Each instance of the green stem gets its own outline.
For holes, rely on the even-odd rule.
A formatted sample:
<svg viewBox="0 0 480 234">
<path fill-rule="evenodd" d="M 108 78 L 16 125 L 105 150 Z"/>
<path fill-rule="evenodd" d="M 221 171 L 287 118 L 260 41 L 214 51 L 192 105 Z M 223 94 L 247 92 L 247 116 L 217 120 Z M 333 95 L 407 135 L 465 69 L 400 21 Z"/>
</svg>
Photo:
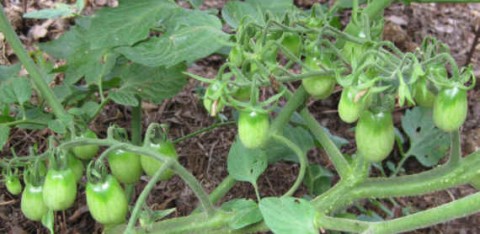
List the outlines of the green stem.
<svg viewBox="0 0 480 234">
<path fill-rule="evenodd" d="M 142 118 L 141 120 L 142 112 L 142 102 L 141 98 L 138 98 L 138 105 L 132 107 L 131 118 L 131 131 L 132 143 L 136 145 L 141 145 L 141 141 L 142 141 L 141 137 L 142 133 Z"/>
<path fill-rule="evenodd" d="M 300 113 L 307 125 L 310 130 L 315 137 L 320 143 L 326 151 L 329 158 L 335 167 L 340 177 L 347 177 L 351 172 L 351 168 L 348 162 L 343 156 L 339 149 L 335 145 L 326 132 L 326 131 L 309 112 L 306 108 L 300 112 Z"/>
<path fill-rule="evenodd" d="M 451 137 L 450 157 L 448 162 L 446 163 L 449 165 L 453 166 L 458 164 L 462 158 L 461 157 L 461 150 L 460 135 L 459 130 L 452 132 L 450 137 Z"/>
<path fill-rule="evenodd" d="M 282 110 L 274 120 L 270 128 L 270 132 L 273 134 L 277 133 L 281 133 L 285 126 L 289 121 L 290 120 L 292 115 L 299 107 L 303 106 L 308 97 L 308 96 L 307 92 L 302 88 L 304 87 L 300 87 L 293 95 L 288 92 L 285 93 L 286 97 L 287 95 L 288 100 L 287 104 L 282 108 Z"/>
<path fill-rule="evenodd" d="M 387 233 L 397 233 L 409 231 L 429 226 L 450 220 L 463 217 L 474 214 L 479 212 L 480 208 L 480 193 L 478 192 L 474 194 L 451 202 L 440 206 L 423 211 L 400 218 L 384 222 L 377 222 L 365 232 L 372 233 L 376 233 L 380 234 Z"/>
<path fill-rule="evenodd" d="M 65 110 L 45 81 L 46 73 L 36 66 L 36 65 L 30 57 L 10 24 L 4 12 L 4 7 L 0 4 L 0 30 L 4 35 L 7 41 L 10 45 L 14 51 L 18 58 L 30 75 L 35 85 L 38 89 L 40 93 L 45 99 L 58 119 L 67 114 Z"/>
<path fill-rule="evenodd" d="M 339 231 L 355 233 L 359 233 L 364 231 L 370 227 L 370 223 L 362 221 L 355 220 L 343 218 L 339 218 L 322 215 L 318 215 L 315 220 L 316 226 L 323 229 Z"/>
<path fill-rule="evenodd" d="M 233 187 L 236 183 L 236 181 L 232 176 L 228 175 L 210 194 L 209 198 L 211 202 L 215 204 L 217 202 L 227 194 Z"/>
<path fill-rule="evenodd" d="M 306 169 L 307 163 L 308 165 L 308 160 L 305 153 L 294 143 L 288 139 L 282 136 L 275 134 L 272 137 L 292 150 L 297 156 L 299 160 L 300 166 L 300 170 L 297 178 L 295 182 L 292 186 L 283 196 L 292 196 L 297 189 L 298 189 L 302 182 L 305 175 Z"/>
<path fill-rule="evenodd" d="M 44 122 L 31 120 L 21 119 L 23 120 L 18 120 L 10 122 L 2 123 L 1 122 L 0 126 L 7 126 L 7 127 L 19 125 L 23 124 L 27 124 L 38 125 L 46 127 L 48 124 Z"/>
<path fill-rule="evenodd" d="M 134 233 L 135 223 L 136 225 L 142 206 L 144 205 L 147 198 L 151 191 L 154 187 L 162 173 L 170 167 L 172 161 L 165 163 L 161 166 L 159 170 L 157 170 L 146 186 L 141 193 L 136 202 L 127 226 L 125 233 L 129 234 Z"/>
</svg>

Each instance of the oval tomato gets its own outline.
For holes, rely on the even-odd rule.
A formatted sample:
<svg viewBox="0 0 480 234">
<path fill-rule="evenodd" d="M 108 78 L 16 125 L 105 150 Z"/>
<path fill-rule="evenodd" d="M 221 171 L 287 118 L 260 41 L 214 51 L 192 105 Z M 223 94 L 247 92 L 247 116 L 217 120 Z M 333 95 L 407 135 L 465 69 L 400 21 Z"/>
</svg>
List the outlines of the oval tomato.
<svg viewBox="0 0 480 234">
<path fill-rule="evenodd" d="M 86 186 L 86 195 L 87 205 L 92 216 L 98 223 L 105 224 L 117 224 L 125 222 L 126 217 L 128 209 L 128 204 L 126 196 L 122 188 L 117 180 L 112 176 L 108 175 L 105 180 L 105 181 L 97 183 L 88 182 Z"/>
<path fill-rule="evenodd" d="M 393 122 L 391 113 L 381 112 L 375 114 L 370 111 L 364 111 L 360 116 L 360 117 L 355 130 L 355 137 L 358 153 L 368 161 L 373 162 L 379 162 L 385 159 L 393 149 L 395 138 Z"/>
<path fill-rule="evenodd" d="M 286 32 L 288 33 L 284 33 L 282 43 L 281 43 L 283 47 L 284 47 L 294 55 L 298 57 L 300 55 L 302 44 L 302 40 L 300 36 L 298 34 L 294 33 Z"/>
<path fill-rule="evenodd" d="M 83 173 L 85 169 L 85 168 L 82 161 L 76 157 L 71 154 L 68 154 L 67 157 L 67 162 L 68 166 L 72 171 L 77 182 L 83 177 Z"/>
<path fill-rule="evenodd" d="M 45 178 L 43 189 L 43 198 L 46 206 L 51 209 L 55 211 L 65 210 L 70 207 L 74 204 L 77 192 L 77 185 L 76 181 L 75 176 L 71 169 L 67 168 L 63 170 L 56 170 L 51 168 L 49 169 Z"/>
<path fill-rule="evenodd" d="M 43 186 L 35 186 L 31 184 L 27 183 L 25 189 L 22 194 L 21 203 L 21 210 L 24 215 L 29 219 L 35 221 L 40 221 L 47 212 L 49 208 L 45 204 L 43 198 Z"/>
<path fill-rule="evenodd" d="M 363 103 L 361 99 L 357 100 L 356 101 L 358 93 L 359 92 L 355 92 L 353 88 L 349 87 L 346 87 L 342 92 L 341 97 L 339 101 L 338 108 L 338 112 L 340 117 L 344 122 L 348 123 L 352 123 L 356 121 L 359 117 L 361 111 L 362 111 L 363 107 Z"/>
<path fill-rule="evenodd" d="M 334 75 L 324 75 L 322 76 L 315 76 L 303 79 L 302 80 L 302 84 L 305 89 L 310 95 L 316 99 L 325 99 L 330 96 L 334 89 L 336 82 Z M 320 65 L 320 61 L 315 57 L 306 57 L 305 62 L 306 66 L 314 70 L 320 71 L 321 69 Z M 323 66 L 327 68 L 327 66 Z"/>
<path fill-rule="evenodd" d="M 140 156 L 134 153 L 121 150 L 116 150 L 108 155 L 108 160 L 111 171 L 113 175 L 116 179 L 122 183 L 129 184 L 133 184 L 137 182 L 140 178 L 143 172 L 140 160 Z"/>
<path fill-rule="evenodd" d="M 435 99 L 433 107 L 433 119 L 436 126 L 444 131 L 449 132 L 457 130 L 464 122 L 467 116 L 468 107 L 467 94 L 466 90 L 461 89 L 457 87 L 453 87 L 451 88 L 446 88 L 440 91 Z"/>
<path fill-rule="evenodd" d="M 413 93 L 413 97 L 417 105 L 424 107 L 431 108 L 433 105 L 435 99 L 435 95 L 429 90 L 428 91 L 427 83 L 425 78 L 421 78 L 414 84 Z"/>
<path fill-rule="evenodd" d="M 263 113 L 253 110 L 244 110 L 239 112 L 238 128 L 238 132 L 240 140 L 246 147 L 251 149 L 260 147 L 265 144 L 268 139 L 269 121 L 269 117 L 267 113 Z"/>
<path fill-rule="evenodd" d="M 13 195 L 19 195 L 22 191 L 22 186 L 20 181 L 18 177 L 13 175 L 11 176 L 7 176 L 5 183 L 5 184 L 7 191 Z"/>
<path fill-rule="evenodd" d="M 72 152 L 79 158 L 85 160 L 89 160 L 93 158 L 98 153 L 99 147 L 98 145 L 83 145 L 81 146 L 77 146 L 72 149 Z M 96 139 L 98 138 L 96 134 L 92 130 L 88 129 L 80 136 L 86 138 Z"/>
<path fill-rule="evenodd" d="M 148 176 L 153 176 L 160 168 L 164 163 L 151 157 L 142 155 L 140 161 L 141 159 L 141 165 L 143 169 Z M 178 155 L 172 142 L 170 141 L 166 141 L 158 144 L 152 143 L 148 146 L 154 149 L 161 154 L 171 158 L 177 159 Z M 167 180 L 171 178 L 174 174 L 173 170 L 168 169 L 162 173 L 159 179 L 162 180 Z"/>
<path fill-rule="evenodd" d="M 238 45 L 236 45 L 231 48 L 228 58 L 230 63 L 231 62 L 234 66 L 240 67 L 242 65 L 243 61 L 243 52 L 240 46 Z"/>
</svg>

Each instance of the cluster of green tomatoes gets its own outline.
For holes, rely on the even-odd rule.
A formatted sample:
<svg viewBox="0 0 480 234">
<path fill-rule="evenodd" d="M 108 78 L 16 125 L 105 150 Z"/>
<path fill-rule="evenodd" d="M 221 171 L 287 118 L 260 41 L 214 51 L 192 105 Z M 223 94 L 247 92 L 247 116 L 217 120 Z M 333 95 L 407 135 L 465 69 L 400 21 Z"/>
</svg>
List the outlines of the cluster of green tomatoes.
<svg viewBox="0 0 480 234">
<path fill-rule="evenodd" d="M 39 222 L 49 211 L 63 211 L 73 206 L 77 196 L 77 189 L 85 173 L 85 165 L 89 165 L 86 175 L 87 181 L 84 185 L 87 203 L 91 216 L 99 223 L 106 225 L 124 223 L 128 212 L 128 206 L 127 197 L 121 184 L 127 185 L 136 184 L 144 173 L 151 177 L 159 170 L 163 163 L 150 157 L 122 150 L 114 150 L 107 155 L 110 173 L 93 173 L 94 157 L 99 153 L 99 147 L 95 145 L 83 145 L 74 147 L 68 152 L 52 157 L 47 157 L 42 161 L 37 161 L 29 168 L 24 171 L 24 179 L 25 187 L 22 192 L 22 185 L 18 176 L 10 171 L 5 177 L 5 184 L 8 191 L 14 195 L 21 195 L 21 210 L 28 219 Z M 144 146 L 153 149 L 163 155 L 176 159 L 178 158 L 174 145 L 169 139 L 156 142 L 146 140 Z M 159 180 L 168 180 L 174 175 L 173 171 L 167 170 L 160 175 Z M 80 137 L 93 139 L 97 139 L 97 135 L 92 130 L 88 130 Z M 48 170 L 45 162 L 48 161 Z"/>
<path fill-rule="evenodd" d="M 350 124 L 356 123 L 355 134 L 357 153 L 370 162 L 379 162 L 385 159 L 393 150 L 395 139 L 395 128 L 392 114 L 396 106 L 403 106 L 406 98 L 408 106 L 415 105 L 433 109 L 433 121 L 438 128 L 446 132 L 457 131 L 465 121 L 468 109 L 467 100 L 467 91 L 470 87 L 464 85 L 471 78 L 467 68 L 449 77 L 445 57 L 449 56 L 441 51 L 436 54 L 437 42 L 431 42 L 424 51 L 419 50 L 414 54 L 395 54 L 391 52 L 400 50 L 377 46 L 381 33 L 377 28 L 382 28 L 374 24 L 370 29 L 371 35 L 366 35 L 364 30 L 358 24 L 348 28 L 344 32 L 366 43 L 362 43 L 341 39 L 335 44 L 322 38 L 319 33 L 324 25 L 319 18 L 310 18 L 300 22 L 300 26 L 289 31 L 267 30 L 254 30 L 246 26 L 237 32 L 237 41 L 230 51 L 226 65 L 227 73 L 222 68 L 214 81 L 203 79 L 198 80 L 210 83 L 203 98 L 205 108 L 213 115 L 222 110 L 225 105 L 233 106 L 238 112 L 238 129 L 239 139 L 247 148 L 259 148 L 268 140 L 269 112 L 258 98 L 258 91 L 262 85 L 274 87 L 281 83 L 299 80 L 307 93 L 315 100 L 328 99 L 334 91 L 337 84 L 343 87 L 337 109 L 341 120 Z M 301 74 L 290 72 L 295 68 L 295 64 L 301 68 Z M 282 80 L 285 76 L 298 79 Z M 274 99 L 279 99 L 281 95 L 278 91 Z"/>
</svg>

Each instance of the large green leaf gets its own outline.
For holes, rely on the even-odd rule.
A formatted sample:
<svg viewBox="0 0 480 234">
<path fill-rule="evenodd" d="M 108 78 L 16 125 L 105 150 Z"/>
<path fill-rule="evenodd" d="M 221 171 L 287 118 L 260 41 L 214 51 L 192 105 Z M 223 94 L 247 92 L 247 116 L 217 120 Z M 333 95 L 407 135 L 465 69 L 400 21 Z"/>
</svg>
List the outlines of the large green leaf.
<svg viewBox="0 0 480 234">
<path fill-rule="evenodd" d="M 0 65 L 0 83 L 6 81 L 15 77 L 18 77 L 18 74 L 21 68 L 21 63 L 15 63 L 17 64 L 6 66 L 8 65 Z"/>
<path fill-rule="evenodd" d="M 202 11 L 183 10 L 177 13 L 163 23 L 166 29 L 161 36 L 152 38 L 150 40 L 140 43 L 132 47 L 121 47 L 116 50 L 132 61 L 148 66 L 171 66 L 184 61 L 188 63 L 212 54 L 224 46 L 228 39 L 228 35 L 222 31 L 222 25 L 218 18 L 212 15 L 209 15 Z"/>
<path fill-rule="evenodd" d="M 266 156 L 264 151 L 260 149 L 251 149 L 247 148 L 237 139 L 231 147 L 228 155 L 227 164 L 227 169 L 230 175 L 237 180 L 249 182 L 256 187 L 256 182 L 258 178 L 266 169 L 268 164 Z"/>
<path fill-rule="evenodd" d="M 146 67 L 139 64 L 128 63 L 117 66 L 111 75 L 115 77 L 121 78 L 121 84 L 119 88 L 113 89 L 109 92 L 109 97 L 118 104 L 133 106 L 138 104 L 137 96 L 154 103 L 159 103 L 165 99 L 172 97 L 180 91 L 186 83 L 185 75 L 182 73 L 186 68 L 184 64 L 180 64 L 170 68 L 158 67 Z"/>
<path fill-rule="evenodd" d="M 278 17 L 278 18 L 283 17 L 286 11 L 293 8 L 293 0 L 264 0 L 260 1 L 254 0 L 249 0 L 244 2 L 242 1 L 228 1 L 222 10 L 222 16 L 229 25 L 234 28 L 237 28 L 241 21 L 245 19 L 245 22 L 253 22 L 261 25 L 265 25 L 265 20 L 264 16 L 266 12 L 269 12 Z"/>
<path fill-rule="evenodd" d="M 297 145 L 303 152 L 307 152 L 315 146 L 314 141 L 311 135 L 308 131 L 303 128 L 299 127 L 292 127 L 291 125 L 287 125 L 283 131 L 285 137 Z M 265 147 L 269 162 L 272 163 L 277 161 L 284 160 L 298 162 L 298 156 L 289 148 L 283 144 L 280 144 L 276 141 L 269 141 L 267 146 Z"/>
<path fill-rule="evenodd" d="M 29 100 L 32 94 L 32 88 L 29 80 L 25 78 L 15 78 L 2 83 L 0 87 L 0 98 L 1 102 L 6 103 L 14 103 L 23 104 Z"/>
<path fill-rule="evenodd" d="M 410 148 L 406 153 L 406 157 L 413 156 L 424 166 L 429 167 L 436 165 L 441 158 L 445 156 L 449 147 L 450 137 L 448 133 L 444 132 L 437 128 L 435 126 L 432 119 L 432 110 L 428 108 L 416 107 L 410 110 L 407 110 L 401 121 L 402 128 L 407 135 L 410 141 Z"/>
<path fill-rule="evenodd" d="M 110 48 L 118 46 L 132 45 L 137 42 L 148 38 L 151 29 L 174 13 L 182 9 L 171 1 L 147 0 L 124 0 L 119 2 L 119 6 L 115 8 L 105 8 L 95 13 L 92 18 L 90 29 L 86 31 L 85 37 L 91 42 L 91 49 L 95 49 Z"/>
<path fill-rule="evenodd" d="M 269 197 L 261 200 L 259 206 L 265 222 L 268 227 L 276 234 L 291 234 L 295 233 L 308 234 L 318 234 L 318 231 L 314 224 L 316 212 L 311 203 L 303 199 L 288 197 Z"/>
<path fill-rule="evenodd" d="M 229 212 L 233 212 L 234 214 L 233 218 L 229 222 L 229 226 L 233 229 L 239 229 L 244 227 L 258 222 L 262 220 L 262 216 L 259 209 L 257 204 L 253 200 L 241 199 L 234 199 L 236 200 L 229 201 L 222 204 L 222 209 Z"/>
</svg>

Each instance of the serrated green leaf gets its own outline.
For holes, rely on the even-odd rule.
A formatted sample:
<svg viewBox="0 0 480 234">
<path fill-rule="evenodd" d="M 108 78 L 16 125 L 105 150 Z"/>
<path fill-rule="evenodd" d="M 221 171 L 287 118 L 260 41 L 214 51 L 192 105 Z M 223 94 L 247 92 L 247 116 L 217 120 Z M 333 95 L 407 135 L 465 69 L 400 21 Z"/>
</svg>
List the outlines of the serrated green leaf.
<svg viewBox="0 0 480 234">
<path fill-rule="evenodd" d="M 260 1 L 252 0 L 244 1 L 228 1 L 222 10 L 222 16 L 229 25 L 236 29 L 242 20 L 247 20 L 244 22 L 253 22 L 261 25 L 265 25 L 265 21 L 264 16 L 267 11 L 280 18 L 286 13 L 285 12 L 293 7 L 293 0 L 264 0 Z"/>
<path fill-rule="evenodd" d="M 257 204 L 253 200 L 241 199 L 234 199 L 236 200 L 229 201 L 222 204 L 222 209 L 226 211 L 232 212 L 234 213 L 233 218 L 229 221 L 229 225 L 233 230 L 239 229 L 258 222 L 262 220 L 262 216 L 259 209 Z"/>
<path fill-rule="evenodd" d="M 18 74 L 21 68 L 21 63 L 17 63 L 13 65 L 0 65 L 0 83 L 1 83 L 13 78 L 18 77 Z"/>
<path fill-rule="evenodd" d="M 15 79 L 11 79 L 6 82 L 2 83 L 0 87 L 0 100 L 5 103 L 14 103 L 23 104 L 29 100 L 32 94 L 32 88 L 30 83 L 28 79 L 24 78 L 17 78 Z"/>
<path fill-rule="evenodd" d="M 303 152 L 307 152 L 314 147 L 314 141 L 310 133 L 306 130 L 300 127 L 292 127 L 291 125 L 287 125 L 284 129 L 284 136 L 301 148 Z M 269 163 L 273 163 L 281 160 L 285 160 L 294 162 L 298 162 L 298 157 L 291 149 L 286 146 L 275 141 L 269 141 L 267 146 L 265 147 Z"/>
<path fill-rule="evenodd" d="M 81 108 L 82 112 L 87 116 L 91 118 L 92 117 L 96 114 L 96 110 L 98 109 L 99 105 L 98 103 L 90 101 L 86 102 L 85 102 Z"/>
<path fill-rule="evenodd" d="M 57 133 L 61 134 L 65 134 L 66 132 L 66 126 L 58 119 L 53 119 L 55 120 L 50 120 L 48 123 L 48 128 Z"/>
<path fill-rule="evenodd" d="M 406 153 L 406 157 L 413 156 L 424 166 L 431 167 L 437 164 L 441 158 L 445 156 L 449 148 L 450 136 L 449 134 L 442 131 L 435 127 L 432 117 L 432 110 L 428 108 L 416 107 L 410 110 L 407 110 L 401 121 L 402 128 L 407 135 L 410 141 L 410 148 Z"/>
<path fill-rule="evenodd" d="M 61 102 L 62 102 L 69 96 L 73 94 L 73 91 L 70 85 L 62 84 L 61 84 L 54 87 L 53 86 L 53 91 L 57 99 Z"/>
<path fill-rule="evenodd" d="M 43 111 L 42 107 L 38 106 L 40 107 L 29 108 L 25 110 L 25 113 L 19 112 L 17 115 L 17 119 L 21 119 L 25 114 L 26 119 L 37 122 L 46 124 L 51 120 L 53 119 L 53 115 L 51 113 L 47 113 Z M 21 124 L 16 126 L 19 128 L 30 129 L 42 129 L 45 127 L 41 125 L 31 124 Z"/>
<path fill-rule="evenodd" d="M 306 186 L 310 194 L 317 196 L 323 193 L 328 190 L 331 186 L 332 179 L 333 175 L 330 171 L 323 167 L 319 165 L 315 164 L 309 164 L 307 168 L 305 176 L 303 182 L 305 186 Z"/>
<path fill-rule="evenodd" d="M 49 209 L 45 215 L 44 214 L 41 220 L 42 225 L 48 229 L 51 234 L 55 233 L 54 232 L 54 222 L 55 220 L 54 215 L 54 211 Z"/>
<path fill-rule="evenodd" d="M 104 8 L 98 11 L 93 15 L 90 29 L 86 31 L 85 37 L 91 42 L 91 49 L 95 49 L 110 48 L 120 46 L 132 45 L 140 41 L 148 38 L 151 28 L 155 27 L 160 22 L 164 20 L 177 11 L 182 9 L 171 1 L 145 0 L 124 0 L 119 2 L 119 6 L 115 8 Z"/>
<path fill-rule="evenodd" d="M 10 132 L 10 127 L 2 125 L 0 125 L 0 150 L 5 145 L 8 140 Z"/>
<path fill-rule="evenodd" d="M 110 90 L 109 97 L 117 103 L 124 105 L 133 106 L 138 104 L 136 96 L 154 103 L 159 103 L 165 99 L 172 97 L 180 91 L 186 83 L 186 79 L 182 72 L 186 69 L 185 65 L 181 64 L 168 68 L 158 67 L 154 68 L 150 67 L 146 67 L 139 64 L 134 64 L 128 63 L 117 66 L 110 76 L 115 77 L 120 77 L 122 80 L 121 85 L 118 89 Z"/>
<path fill-rule="evenodd" d="M 316 212 L 311 203 L 303 199 L 288 197 L 269 197 L 261 200 L 259 206 L 265 222 L 268 227 L 276 234 L 290 234 L 294 233 L 311 234 L 318 234 L 318 231 L 314 224 Z"/>
<path fill-rule="evenodd" d="M 171 66 L 185 61 L 189 63 L 201 58 L 208 56 L 223 47 L 228 40 L 229 35 L 222 31 L 222 25 L 218 18 L 201 11 L 184 10 L 174 15 L 165 22 L 166 30 L 160 37 L 155 37 L 131 47 L 121 47 L 115 50 L 134 62 L 153 67 L 160 66 Z"/>
<path fill-rule="evenodd" d="M 24 18 L 43 19 L 49 19 L 66 18 L 74 16 L 76 12 L 76 9 L 72 6 L 67 4 L 61 3 L 57 3 L 54 9 L 43 9 L 36 11 L 29 12 L 23 15 Z"/>
<path fill-rule="evenodd" d="M 265 152 L 259 149 L 248 149 L 237 139 L 231 147 L 228 155 L 227 164 L 227 169 L 230 175 L 234 178 L 239 181 L 244 181 L 249 182 L 256 187 L 256 182 L 258 178 L 266 169 L 268 164 Z"/>
</svg>

